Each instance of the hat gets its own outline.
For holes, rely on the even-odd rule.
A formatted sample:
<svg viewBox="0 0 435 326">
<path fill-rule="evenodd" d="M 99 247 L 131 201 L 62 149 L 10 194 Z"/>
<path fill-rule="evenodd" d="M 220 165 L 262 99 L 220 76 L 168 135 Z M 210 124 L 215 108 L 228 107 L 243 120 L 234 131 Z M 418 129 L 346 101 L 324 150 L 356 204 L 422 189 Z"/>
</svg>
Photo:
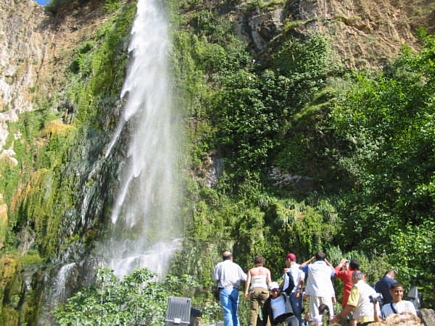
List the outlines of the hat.
<svg viewBox="0 0 435 326">
<path fill-rule="evenodd" d="M 271 282 L 269 285 L 269 290 L 279 289 L 277 288 L 279 288 L 279 284 L 276 282 Z"/>
<path fill-rule="evenodd" d="M 289 260 L 294 261 L 296 261 L 296 255 L 292 253 L 289 253 L 286 258 Z"/>
</svg>

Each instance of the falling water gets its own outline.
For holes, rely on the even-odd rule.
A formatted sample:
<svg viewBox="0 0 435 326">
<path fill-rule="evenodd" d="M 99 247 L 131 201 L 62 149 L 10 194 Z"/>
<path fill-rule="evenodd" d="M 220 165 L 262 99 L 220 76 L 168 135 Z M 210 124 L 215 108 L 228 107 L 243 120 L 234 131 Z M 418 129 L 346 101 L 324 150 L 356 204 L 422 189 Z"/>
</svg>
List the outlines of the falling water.
<svg viewBox="0 0 435 326">
<path fill-rule="evenodd" d="M 111 220 L 113 224 L 110 238 L 102 245 L 99 252 L 108 266 L 114 270 L 116 275 L 121 277 L 135 269 L 145 267 L 161 275 L 165 273 L 174 250 L 179 246 L 179 229 L 175 212 L 177 197 L 177 188 L 174 176 L 176 157 L 177 120 L 172 109 L 171 88 L 168 64 L 169 47 L 168 24 L 163 8 L 158 5 L 163 2 L 156 0 L 138 0 L 137 13 L 133 26 L 131 42 L 129 48 L 131 59 L 126 79 L 120 97 L 127 100 L 123 114 L 106 153 L 106 159 L 110 156 L 114 148 L 121 139 L 120 135 L 127 129 L 130 136 L 127 154 L 120 176 L 120 183 L 115 204 L 111 216 Z"/>
<path fill-rule="evenodd" d="M 64 265 L 59 271 L 55 279 L 55 281 L 53 285 L 54 291 L 52 294 L 53 298 L 52 299 L 53 302 L 63 302 L 66 298 L 65 293 L 67 280 L 70 272 L 75 266 L 75 263 L 69 263 L 71 264 Z"/>
</svg>

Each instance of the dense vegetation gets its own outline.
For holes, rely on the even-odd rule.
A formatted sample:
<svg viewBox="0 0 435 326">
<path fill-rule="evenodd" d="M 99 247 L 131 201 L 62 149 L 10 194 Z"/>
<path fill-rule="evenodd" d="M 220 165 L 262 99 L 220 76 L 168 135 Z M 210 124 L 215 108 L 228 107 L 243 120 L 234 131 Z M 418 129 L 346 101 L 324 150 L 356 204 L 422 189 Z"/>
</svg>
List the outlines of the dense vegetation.
<svg viewBox="0 0 435 326">
<path fill-rule="evenodd" d="M 157 275 L 145 269 L 138 269 L 120 281 L 114 276 L 112 271 L 108 269 L 102 269 L 97 272 L 96 282 L 92 287 L 86 288 L 74 295 L 63 308 L 55 312 L 58 325 L 141 325 L 160 326 L 164 322 L 168 297 L 186 295 L 193 296 L 195 288 L 199 285 L 189 276 L 184 275 L 179 278 L 168 276 L 164 282 L 155 282 Z"/>
<path fill-rule="evenodd" d="M 224 170 L 215 188 L 202 187 L 191 181 L 189 197 L 193 219 L 188 231 L 189 241 L 177 267 L 192 275 L 197 275 L 202 284 L 211 284 L 209 272 L 219 258 L 218 253 L 225 248 L 233 249 L 237 262 L 249 269 L 253 255 L 260 253 L 265 256 L 274 278 L 279 278 L 286 251 L 296 252 L 302 261 L 318 250 L 324 250 L 334 264 L 342 256 L 359 258 L 370 282 L 374 283 L 389 267 L 397 270 L 399 280 L 407 285 L 416 284 L 423 290 L 426 307 L 433 304 L 432 292 L 435 264 L 433 257 L 434 167 L 434 39 L 420 30 L 421 50 L 416 52 L 405 46 L 400 57 L 390 62 L 380 71 L 352 71 L 341 65 L 332 51 L 325 36 L 313 35 L 307 39 L 294 38 L 290 30 L 283 33 L 267 61 L 256 63 L 244 45 L 233 36 L 231 23 L 218 11 L 185 0 L 178 8 L 184 13 L 174 36 L 174 44 L 178 50 L 175 65 L 191 125 L 190 136 L 193 169 L 200 171 L 204 152 L 215 158 L 224 158 Z M 279 187 L 270 176 L 277 169 L 283 174 L 303 181 Z"/>
<path fill-rule="evenodd" d="M 389 268 L 397 269 L 398 277 L 406 286 L 418 285 L 424 294 L 424 306 L 433 306 L 435 260 L 434 256 L 435 142 L 435 39 L 420 30 L 421 50 L 416 52 L 405 46 L 401 56 L 391 61 L 380 71 L 351 71 L 339 62 L 324 34 L 296 39 L 289 26 L 274 44 L 266 60 L 259 61 L 233 33 L 233 26 L 227 15 L 239 1 L 217 1 L 215 7 L 198 0 L 170 0 L 174 47 L 172 55 L 177 104 L 183 110 L 188 141 L 186 145 L 186 197 L 183 217 L 186 237 L 183 250 L 175 259 L 168 282 L 161 284 L 149 283 L 150 274 L 139 270 L 120 283 L 107 271 L 101 271 L 97 278 L 105 281 L 78 293 L 56 314 L 59 323 L 67 325 L 93 316 L 110 320 L 148 320 L 149 325 L 161 324 L 167 296 L 177 294 L 193 297 L 194 305 L 202 310 L 206 319 L 219 318 L 219 308 L 211 298 L 211 271 L 225 249 L 232 250 L 238 263 L 245 269 L 250 268 L 254 254 L 263 254 L 275 280 L 280 277 L 286 252 L 295 252 L 301 262 L 322 249 L 334 265 L 341 257 L 352 257 L 360 260 L 369 282 L 373 283 Z M 2 187 L 5 191 L 5 202 L 14 202 L 8 228 L 36 234 L 37 241 L 23 258 L 15 252 L 21 240 L 17 234 L 6 237 L 6 254 L 2 254 L 2 293 L 18 293 L 15 277 L 22 265 L 41 265 L 73 243 L 82 241 L 89 247 L 98 235 L 96 231 L 57 239 L 66 210 L 75 207 L 75 192 L 82 191 L 66 164 L 73 156 L 70 147 L 82 147 L 81 138 L 103 137 L 103 130 L 113 123 L 114 117 L 105 118 L 117 103 L 126 57 L 121 51 L 133 14 L 133 6 L 120 1 L 111 0 L 105 2 L 105 10 L 116 13 L 95 35 L 84 39 L 69 59 L 68 91 L 57 99 L 59 103 L 73 102 L 76 109 L 71 125 L 53 123 L 62 113 L 50 111 L 48 103 L 43 103 L 38 111 L 26 114 L 11 129 L 25 130 L 26 145 L 17 145 L 17 156 L 22 164 L 19 170 L 10 166 L 0 166 Z M 204 182 L 208 158 L 223 159 L 224 167 L 215 187 L 207 187 Z M 4 300 L 2 315 L 9 313 L 15 318 L 18 298 L 12 299 Z M 265 5 L 260 1 L 253 1 L 243 10 L 254 10 Z M 67 2 L 59 0 L 52 3 L 53 13 Z M 44 197 L 47 184 L 55 189 L 50 198 Z M 19 185 L 29 185 L 21 195 L 15 193 Z M 275 174 L 291 181 L 278 184 Z M 336 283 L 339 300 L 342 286 Z M 104 225 L 96 220 L 94 230 Z M 37 313 L 29 311 L 27 321 Z M 144 282 L 150 286 L 146 289 L 141 286 Z M 39 296 L 29 297 L 37 302 Z"/>
</svg>

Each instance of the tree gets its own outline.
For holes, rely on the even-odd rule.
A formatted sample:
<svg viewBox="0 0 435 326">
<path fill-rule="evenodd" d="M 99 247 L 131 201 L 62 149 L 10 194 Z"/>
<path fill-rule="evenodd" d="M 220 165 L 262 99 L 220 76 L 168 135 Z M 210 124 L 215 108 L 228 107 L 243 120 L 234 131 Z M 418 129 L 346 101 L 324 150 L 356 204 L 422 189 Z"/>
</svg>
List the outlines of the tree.
<svg viewBox="0 0 435 326">
<path fill-rule="evenodd" d="M 390 262 L 397 265 L 403 277 L 413 281 L 417 284 L 426 282 L 433 283 L 433 279 L 429 282 L 423 272 L 435 269 L 434 260 L 420 259 L 421 255 L 432 257 L 435 249 L 430 244 L 434 236 L 432 224 L 435 213 L 434 181 L 435 161 L 435 124 L 434 120 L 435 108 L 435 41 L 433 37 L 426 36 L 422 39 L 424 47 L 419 53 L 405 47 L 401 56 L 386 67 L 383 72 L 376 75 L 359 74 L 348 92 L 338 99 L 337 104 L 331 114 L 331 127 L 334 131 L 339 145 L 335 148 L 337 164 L 351 175 L 354 181 L 353 191 L 342 197 L 346 202 L 341 211 L 345 224 L 344 232 L 348 247 L 357 247 L 361 250 L 378 254 L 403 253 L 390 255 Z M 409 267 L 401 258 L 408 255 Z"/>
</svg>

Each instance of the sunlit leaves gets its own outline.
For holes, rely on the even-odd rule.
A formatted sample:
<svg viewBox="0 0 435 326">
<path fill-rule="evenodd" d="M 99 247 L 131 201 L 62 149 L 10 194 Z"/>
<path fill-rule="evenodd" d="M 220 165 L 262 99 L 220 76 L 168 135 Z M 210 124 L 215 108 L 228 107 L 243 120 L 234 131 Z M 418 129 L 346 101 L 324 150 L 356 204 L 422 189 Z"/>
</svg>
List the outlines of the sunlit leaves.
<svg viewBox="0 0 435 326">
<path fill-rule="evenodd" d="M 405 47 L 402 55 L 387 66 L 383 72 L 375 75 L 359 75 L 347 94 L 340 98 L 337 105 L 331 114 L 333 128 L 339 144 L 336 157 L 339 165 L 354 177 L 355 185 L 353 194 L 346 197 L 349 206 L 345 210 L 345 228 L 356 235 L 350 242 L 366 250 L 376 247 L 376 252 L 394 253 L 391 261 L 400 260 L 404 263 L 397 267 L 404 277 L 410 279 L 422 279 L 423 271 L 434 267 L 434 260 L 419 259 L 424 252 L 433 255 L 433 217 L 435 213 L 435 203 L 433 189 L 433 171 L 435 171 L 435 146 L 434 110 L 435 78 L 434 71 L 435 43 L 433 38 L 427 36 L 424 47 L 419 53 Z M 403 262 L 405 256 L 407 261 Z"/>
<path fill-rule="evenodd" d="M 57 325 L 146 325 L 155 326 L 163 324 L 169 295 L 174 296 L 192 295 L 192 290 L 198 285 L 187 275 L 180 277 L 168 276 L 165 282 L 157 282 L 156 274 L 145 269 L 140 269 L 127 276 L 122 280 L 118 280 L 110 269 L 101 269 L 97 271 L 95 285 L 78 292 L 63 306 L 58 308 L 55 313 Z"/>
</svg>

